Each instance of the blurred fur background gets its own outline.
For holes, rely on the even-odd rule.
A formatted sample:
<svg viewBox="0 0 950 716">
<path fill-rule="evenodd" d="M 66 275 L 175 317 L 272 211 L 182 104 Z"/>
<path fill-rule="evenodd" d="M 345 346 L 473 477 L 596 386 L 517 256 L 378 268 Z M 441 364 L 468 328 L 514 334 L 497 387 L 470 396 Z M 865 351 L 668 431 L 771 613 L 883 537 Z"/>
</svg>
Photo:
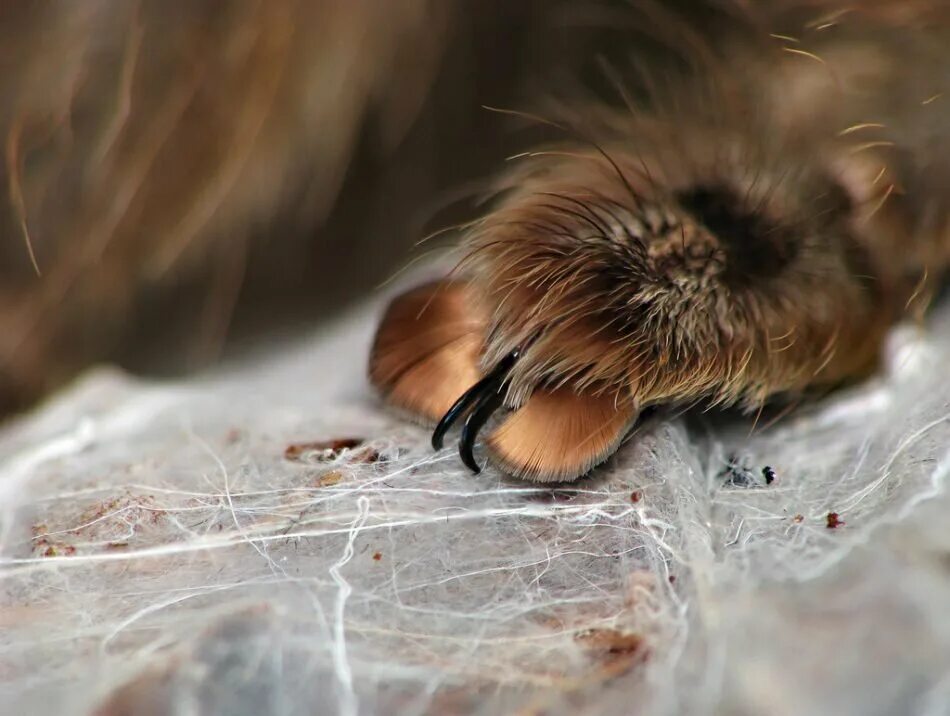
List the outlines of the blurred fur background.
<svg viewBox="0 0 950 716">
<path fill-rule="evenodd" d="M 787 0 L 780 4 L 749 0 L 655 1 L 359 0 L 87 0 L 81 3 L 6 3 L 0 10 L 0 132 L 3 150 L 0 207 L 0 412 L 23 409 L 94 361 L 114 360 L 134 371 L 165 375 L 204 367 L 232 348 L 321 319 L 369 289 L 409 255 L 411 244 L 431 231 L 469 218 L 504 157 L 552 137 L 550 129 L 511 131 L 518 122 L 483 109 L 483 105 L 544 112 L 569 103 L 577 115 L 612 92 L 609 68 L 619 68 L 632 95 L 702 70 L 696 58 L 736 56 L 748 50 L 737 71 L 770 73 L 754 48 L 772 33 L 826 30 L 827 43 L 842 42 L 829 29 L 848 25 L 878 39 L 875 73 L 902 92 L 925 88 L 928 70 L 917 59 L 943 54 L 948 13 L 939 3 L 910 0 Z M 797 110 L 811 123 L 809 89 L 806 81 Z M 867 69 L 868 54 L 855 54 L 855 70 Z"/>
</svg>

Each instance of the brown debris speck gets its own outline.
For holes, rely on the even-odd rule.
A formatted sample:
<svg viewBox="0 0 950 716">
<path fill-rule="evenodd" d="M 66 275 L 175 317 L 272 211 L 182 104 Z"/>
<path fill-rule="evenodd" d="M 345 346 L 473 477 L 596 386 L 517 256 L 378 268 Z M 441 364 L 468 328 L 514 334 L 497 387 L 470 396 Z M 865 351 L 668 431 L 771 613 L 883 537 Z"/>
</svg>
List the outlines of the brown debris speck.
<svg viewBox="0 0 950 716">
<path fill-rule="evenodd" d="M 613 629 L 589 629 L 577 634 L 576 638 L 586 646 L 595 649 L 604 650 L 610 653 L 616 653 L 623 654 L 638 651 L 643 645 L 643 638 L 638 634 L 626 633 Z"/>
<path fill-rule="evenodd" d="M 293 461 L 306 461 L 327 462 L 337 459 L 344 450 L 354 450 L 364 444 L 363 438 L 341 438 L 328 440 L 294 443 L 287 446 L 284 452 L 284 458 Z M 379 454 L 370 448 L 364 448 L 353 453 L 351 462 L 369 463 L 376 462 L 379 458 Z"/>
<path fill-rule="evenodd" d="M 33 552 L 35 556 L 49 557 L 70 556 L 76 554 L 76 548 L 67 542 L 56 539 L 47 533 L 49 532 L 47 525 L 43 523 L 38 523 L 32 526 L 32 532 L 34 537 L 33 544 Z"/>
<path fill-rule="evenodd" d="M 343 478 L 343 474 L 339 471 L 333 470 L 322 475 L 317 478 L 316 483 L 316 487 L 326 487 L 333 486 L 341 482 Z"/>
<path fill-rule="evenodd" d="M 623 672 L 644 661 L 648 655 L 648 651 L 642 636 L 635 633 L 625 633 L 615 629 L 590 629 L 577 634 L 575 638 L 585 646 L 593 655 L 598 656 L 604 661 L 606 667 L 615 674 Z"/>
<path fill-rule="evenodd" d="M 631 492 L 630 499 L 632 503 L 637 503 L 641 500 L 642 496 L 641 492 L 638 490 Z"/>
<path fill-rule="evenodd" d="M 799 524 L 803 522 L 805 518 L 803 514 L 796 514 L 792 519 L 794 523 Z"/>
<path fill-rule="evenodd" d="M 127 492 L 91 502 L 71 522 L 77 526 L 55 525 L 51 528 L 45 521 L 33 524 L 33 555 L 45 557 L 61 557 L 76 554 L 77 548 L 71 543 L 76 541 L 90 545 L 99 545 L 103 551 L 123 550 L 129 546 L 129 533 L 138 534 L 161 524 L 165 517 L 165 509 L 158 503 L 153 495 L 138 495 Z"/>
<path fill-rule="evenodd" d="M 377 551 L 372 556 L 373 560 L 379 562 L 377 561 L 381 561 L 382 557 L 382 553 Z"/>
<path fill-rule="evenodd" d="M 363 463 L 373 463 L 380 460 L 380 456 L 378 452 L 369 448 L 367 448 L 359 452 L 353 461 Z"/>
<path fill-rule="evenodd" d="M 70 556 L 76 554 L 76 549 L 73 545 L 59 544 L 54 545 L 49 545 L 41 554 L 46 557 L 65 556 Z"/>
<path fill-rule="evenodd" d="M 842 520 L 837 512 L 828 512 L 826 526 L 829 529 L 835 529 L 841 526 L 847 524 Z"/>
</svg>

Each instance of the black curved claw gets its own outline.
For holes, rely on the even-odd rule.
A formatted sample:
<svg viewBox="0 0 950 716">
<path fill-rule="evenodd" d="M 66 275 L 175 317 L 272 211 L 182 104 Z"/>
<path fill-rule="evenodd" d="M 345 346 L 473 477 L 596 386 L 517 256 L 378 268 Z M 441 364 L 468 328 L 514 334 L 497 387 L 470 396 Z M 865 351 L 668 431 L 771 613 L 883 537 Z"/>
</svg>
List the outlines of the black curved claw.
<svg viewBox="0 0 950 716">
<path fill-rule="evenodd" d="M 444 436 L 461 415 L 473 411 L 477 411 L 482 405 L 486 396 L 500 395 L 505 379 L 519 356 L 519 350 L 516 349 L 503 358 L 488 374 L 463 393 L 447 411 L 436 426 L 432 435 L 432 445 L 435 450 L 440 450 L 443 446 Z M 490 415 L 490 412 L 475 429 L 475 434 Z M 477 472 L 477 465 L 472 467 L 475 459 L 471 459 L 471 463 L 465 463 Z M 466 456 L 462 454 L 462 459 L 466 462 Z M 469 448 L 468 455 L 472 454 Z M 469 425 L 468 419 L 465 427 Z"/>
<path fill-rule="evenodd" d="M 474 442 L 480 430 L 496 410 L 503 404 L 503 379 L 499 379 L 493 390 L 483 393 L 467 418 L 462 429 L 459 444 L 459 454 L 463 463 L 476 474 L 480 473 L 480 467 L 475 460 L 473 452 Z"/>
<path fill-rule="evenodd" d="M 435 450 L 441 450 L 444 443 L 444 436 L 459 417 L 480 400 L 486 389 L 490 388 L 496 381 L 496 377 L 493 372 L 480 380 L 462 394 L 449 409 L 440 420 L 433 431 L 431 443 Z"/>
</svg>

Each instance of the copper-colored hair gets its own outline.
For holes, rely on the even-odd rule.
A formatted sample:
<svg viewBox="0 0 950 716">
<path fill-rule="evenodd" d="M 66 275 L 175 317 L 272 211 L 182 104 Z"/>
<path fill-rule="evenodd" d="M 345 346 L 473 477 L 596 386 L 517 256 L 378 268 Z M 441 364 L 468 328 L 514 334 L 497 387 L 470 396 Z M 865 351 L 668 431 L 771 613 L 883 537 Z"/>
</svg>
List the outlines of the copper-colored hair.
<svg viewBox="0 0 950 716">
<path fill-rule="evenodd" d="M 498 386 L 512 415 L 485 441 L 490 459 L 511 475 L 542 481 L 576 478 L 614 451 L 640 409 L 659 403 L 704 401 L 755 407 L 778 394 L 799 394 L 816 385 L 834 385 L 873 369 L 886 328 L 930 292 L 950 257 L 947 199 L 920 174 L 946 178 L 950 159 L 923 155 L 923 136 L 948 113 L 923 102 L 948 82 L 929 66 L 930 92 L 896 83 L 893 74 L 866 75 L 866 62 L 889 68 L 893 47 L 867 28 L 855 38 L 788 52 L 781 40 L 756 44 L 719 59 L 708 75 L 643 107 L 599 108 L 592 103 L 571 115 L 573 141 L 534 152 L 503 180 L 498 203 L 465 237 L 466 254 L 458 271 L 469 277 L 473 311 L 486 317 L 479 355 L 483 375 L 515 350 L 519 356 Z M 943 67 L 944 61 L 925 51 L 921 60 Z M 371 363 L 386 359 L 376 350 Z M 421 382 L 439 378 L 419 373 Z M 740 72 L 747 62 L 756 72 Z"/>
</svg>

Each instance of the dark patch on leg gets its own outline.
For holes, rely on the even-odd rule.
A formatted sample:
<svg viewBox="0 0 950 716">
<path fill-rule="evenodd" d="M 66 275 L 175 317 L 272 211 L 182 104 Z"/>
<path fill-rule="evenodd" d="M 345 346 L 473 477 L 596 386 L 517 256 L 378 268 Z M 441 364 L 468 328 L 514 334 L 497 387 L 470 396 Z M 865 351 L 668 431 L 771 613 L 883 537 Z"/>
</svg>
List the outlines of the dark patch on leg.
<svg viewBox="0 0 950 716">
<path fill-rule="evenodd" d="M 728 187 L 711 184 L 696 186 L 678 193 L 676 198 L 680 205 L 714 236 L 726 253 L 725 279 L 746 282 L 758 278 L 767 279 L 776 276 L 796 257 L 798 247 L 787 228 L 744 206 L 739 196 Z"/>
</svg>

